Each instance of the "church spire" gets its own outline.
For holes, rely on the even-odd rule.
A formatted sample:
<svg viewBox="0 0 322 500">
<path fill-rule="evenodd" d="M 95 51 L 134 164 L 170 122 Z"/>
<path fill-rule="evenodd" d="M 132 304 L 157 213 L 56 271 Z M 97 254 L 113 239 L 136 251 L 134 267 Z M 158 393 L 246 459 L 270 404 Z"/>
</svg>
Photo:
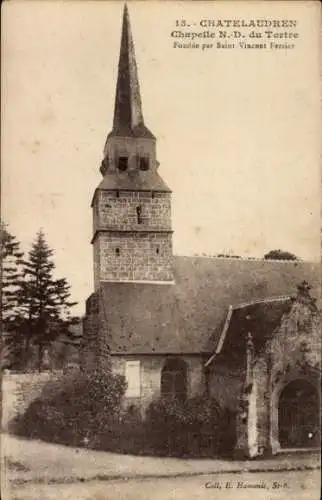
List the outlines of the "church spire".
<svg viewBox="0 0 322 500">
<path fill-rule="evenodd" d="M 123 14 L 123 20 L 117 82 L 115 102 L 113 128 L 111 135 L 122 136 L 148 137 L 153 137 L 144 124 L 140 91 L 136 61 L 129 16 L 127 5 L 125 3 Z"/>
<path fill-rule="evenodd" d="M 104 178 L 100 187 L 105 189 L 120 190 L 131 190 L 136 191 L 141 190 L 171 192 L 157 172 L 158 164 L 156 157 L 156 138 L 148 129 L 144 123 L 136 62 L 130 24 L 128 9 L 125 4 L 124 8 L 120 51 L 116 90 L 113 126 L 112 131 L 108 134 L 103 151 L 103 160 L 100 167 L 100 171 Z"/>
<path fill-rule="evenodd" d="M 126 5 L 124 9 L 113 127 L 105 143 L 100 171 L 103 177 L 94 194 L 92 202 L 93 216 L 94 276 L 95 289 L 99 288 L 102 282 L 108 281 L 117 282 L 164 282 L 168 283 L 173 281 L 172 260 L 171 191 L 158 173 L 158 162 L 156 156 L 156 139 L 144 125 L 139 85 L 128 11 Z"/>
</svg>

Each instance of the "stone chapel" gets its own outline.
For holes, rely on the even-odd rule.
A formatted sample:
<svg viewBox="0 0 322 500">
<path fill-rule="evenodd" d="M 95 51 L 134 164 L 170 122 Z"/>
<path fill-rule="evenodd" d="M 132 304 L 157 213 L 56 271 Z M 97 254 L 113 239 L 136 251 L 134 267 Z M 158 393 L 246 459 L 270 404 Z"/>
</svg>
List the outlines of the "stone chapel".
<svg viewBox="0 0 322 500">
<path fill-rule="evenodd" d="M 156 152 L 156 138 L 144 122 L 138 74 L 128 10 L 124 8 L 113 125 L 107 137 L 100 169 L 102 178 L 92 198 L 93 224 L 94 292 L 87 298 L 82 351 L 82 369 L 110 367 L 127 378 L 125 403 L 137 406 L 143 415 L 153 398 L 170 395 L 183 398 L 204 394 L 215 397 L 221 405 L 236 412 L 236 454 L 249 457 L 286 450 L 319 446 L 320 399 L 320 314 L 317 299 L 320 289 L 319 265 L 300 261 L 281 261 L 175 256 L 172 250 L 171 191 L 162 178 Z"/>
</svg>

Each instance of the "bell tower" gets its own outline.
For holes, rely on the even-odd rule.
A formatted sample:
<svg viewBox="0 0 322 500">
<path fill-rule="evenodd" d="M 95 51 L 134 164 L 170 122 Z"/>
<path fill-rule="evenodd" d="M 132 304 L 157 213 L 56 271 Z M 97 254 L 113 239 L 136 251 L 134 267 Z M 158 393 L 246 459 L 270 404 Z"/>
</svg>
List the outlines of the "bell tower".
<svg viewBox="0 0 322 500">
<path fill-rule="evenodd" d="M 95 191 L 92 202 L 93 216 L 93 230 L 94 276 L 95 291 L 99 288 L 101 282 L 109 281 L 116 282 L 146 282 L 169 283 L 173 282 L 172 259 L 171 192 L 159 175 L 156 157 L 156 138 L 144 124 L 139 83 L 133 42 L 127 6 L 125 5 L 123 15 L 122 31 L 115 102 L 113 127 L 106 140 L 100 172 L 104 178 Z"/>
</svg>

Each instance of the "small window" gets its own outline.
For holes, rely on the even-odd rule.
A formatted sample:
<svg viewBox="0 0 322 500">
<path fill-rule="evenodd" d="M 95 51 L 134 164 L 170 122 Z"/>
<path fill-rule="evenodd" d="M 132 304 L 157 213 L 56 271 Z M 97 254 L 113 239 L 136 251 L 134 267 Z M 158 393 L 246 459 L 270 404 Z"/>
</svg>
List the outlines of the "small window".
<svg viewBox="0 0 322 500">
<path fill-rule="evenodd" d="M 116 198 L 119 198 L 120 194 L 119 190 L 117 190 L 116 193 Z"/>
<path fill-rule="evenodd" d="M 115 252 L 118 257 L 120 254 L 120 249 L 118 248 L 116 248 Z"/>
<path fill-rule="evenodd" d="M 140 157 L 139 162 L 139 166 L 140 170 L 145 171 L 147 171 L 149 168 L 149 158 L 147 157 Z"/>
<path fill-rule="evenodd" d="M 140 206 L 136 207 L 137 217 L 137 222 L 138 224 L 142 224 L 142 208 L 143 207 Z"/>
<path fill-rule="evenodd" d="M 159 247 L 157 247 L 156 250 L 156 254 L 159 254 Z"/>
<path fill-rule="evenodd" d="M 123 156 L 118 158 L 118 167 L 120 171 L 125 171 L 127 169 L 128 165 L 128 158 Z"/>
</svg>

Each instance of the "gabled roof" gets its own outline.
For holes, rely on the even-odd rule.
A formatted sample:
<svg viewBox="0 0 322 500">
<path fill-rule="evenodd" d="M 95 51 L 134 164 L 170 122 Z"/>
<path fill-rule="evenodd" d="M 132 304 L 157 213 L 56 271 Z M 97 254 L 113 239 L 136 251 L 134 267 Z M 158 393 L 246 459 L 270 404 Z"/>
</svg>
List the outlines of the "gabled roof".
<svg viewBox="0 0 322 500">
<path fill-rule="evenodd" d="M 284 314 L 290 311 L 292 303 L 292 299 L 289 295 L 283 297 L 267 298 L 235 306 L 235 307 L 230 306 L 225 323 L 219 338 L 215 351 L 205 364 L 205 366 L 210 365 L 217 356 L 239 357 L 246 354 L 246 342 L 247 334 L 250 333 L 254 343 L 255 353 L 259 352 L 270 337 L 275 329 L 279 324 Z"/>
<path fill-rule="evenodd" d="M 297 284 L 305 279 L 311 284 L 316 296 L 320 285 L 319 265 L 301 262 L 206 258 L 200 257 L 174 257 L 174 273 L 176 285 L 161 284 L 123 283 L 102 283 L 102 304 L 109 333 L 108 341 L 112 353 L 151 354 L 173 354 L 177 353 L 212 354 L 217 346 L 229 307 L 247 302 L 271 297 L 292 295 L 296 289 Z M 279 313 L 272 316 L 279 317 Z"/>
</svg>

